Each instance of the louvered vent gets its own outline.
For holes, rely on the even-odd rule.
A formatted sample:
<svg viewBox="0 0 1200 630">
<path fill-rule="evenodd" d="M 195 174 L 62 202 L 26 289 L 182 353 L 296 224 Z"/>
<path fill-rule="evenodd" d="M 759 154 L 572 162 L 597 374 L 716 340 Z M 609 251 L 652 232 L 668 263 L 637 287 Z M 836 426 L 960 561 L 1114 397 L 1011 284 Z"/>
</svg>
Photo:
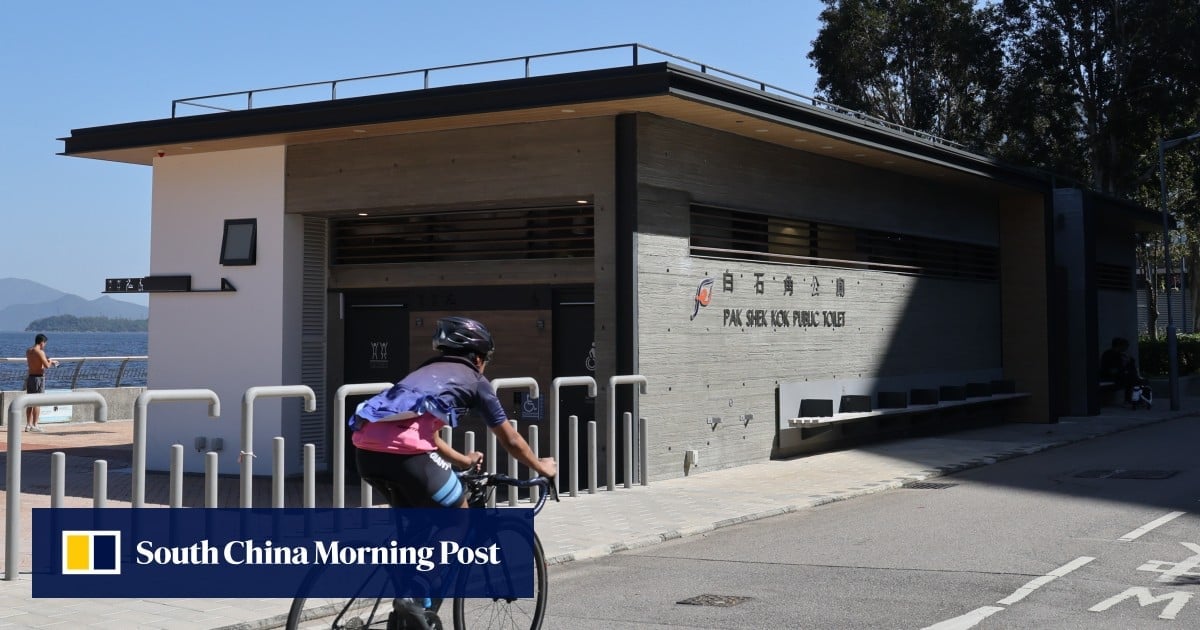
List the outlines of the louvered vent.
<svg viewBox="0 0 1200 630">
<path fill-rule="evenodd" d="M 342 265 L 428 262 L 592 257 L 594 250 L 594 214 L 592 205 L 577 204 L 557 206 L 479 211 L 463 211 L 338 219 L 332 222 L 333 265 Z"/>
<path fill-rule="evenodd" d="M 326 404 L 326 320 L 327 220 L 319 218 L 306 217 L 304 221 L 302 311 L 301 382 L 312 389 L 316 397 L 316 410 L 311 413 L 302 413 L 300 423 L 301 445 L 311 443 L 315 445 L 317 462 L 326 461 L 327 452 L 328 428 Z M 294 449 L 298 460 L 302 462 L 303 449 Z"/>
<path fill-rule="evenodd" d="M 999 278 L 998 248 L 912 235 L 871 230 L 698 205 L 691 208 L 691 230 L 690 251 L 693 256 L 746 260 L 785 262 L 872 269 L 924 276 L 994 282 Z"/>
</svg>

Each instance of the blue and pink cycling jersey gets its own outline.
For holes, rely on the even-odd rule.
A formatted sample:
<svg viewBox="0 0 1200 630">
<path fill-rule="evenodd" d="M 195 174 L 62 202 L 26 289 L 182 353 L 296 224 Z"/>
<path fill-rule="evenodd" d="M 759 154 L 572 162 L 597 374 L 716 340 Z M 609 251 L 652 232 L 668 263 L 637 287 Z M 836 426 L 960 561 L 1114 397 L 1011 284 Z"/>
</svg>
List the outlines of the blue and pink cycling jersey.
<svg viewBox="0 0 1200 630">
<path fill-rule="evenodd" d="M 435 434 L 445 425 L 456 426 L 461 415 L 473 410 L 479 411 L 488 427 L 496 426 L 506 421 L 506 415 L 489 381 L 465 357 L 443 356 L 428 360 L 391 388 L 375 396 L 360 406 L 350 424 L 355 430 L 352 440 L 355 446 L 365 450 L 396 454 L 419 454 L 436 451 Z"/>
</svg>

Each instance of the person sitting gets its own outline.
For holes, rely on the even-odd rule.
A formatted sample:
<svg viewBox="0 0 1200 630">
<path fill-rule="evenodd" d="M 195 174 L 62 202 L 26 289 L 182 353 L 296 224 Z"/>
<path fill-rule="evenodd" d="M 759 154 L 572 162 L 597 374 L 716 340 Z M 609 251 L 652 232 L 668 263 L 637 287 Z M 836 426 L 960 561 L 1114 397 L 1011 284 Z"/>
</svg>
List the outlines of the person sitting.
<svg viewBox="0 0 1200 630">
<path fill-rule="evenodd" d="M 1142 384 L 1135 360 L 1128 354 L 1130 343 L 1126 338 L 1116 337 L 1112 339 L 1110 348 L 1103 353 L 1100 359 L 1100 381 L 1112 382 L 1118 388 L 1124 391 L 1124 403 L 1130 403 L 1132 399 L 1133 388 Z"/>
</svg>

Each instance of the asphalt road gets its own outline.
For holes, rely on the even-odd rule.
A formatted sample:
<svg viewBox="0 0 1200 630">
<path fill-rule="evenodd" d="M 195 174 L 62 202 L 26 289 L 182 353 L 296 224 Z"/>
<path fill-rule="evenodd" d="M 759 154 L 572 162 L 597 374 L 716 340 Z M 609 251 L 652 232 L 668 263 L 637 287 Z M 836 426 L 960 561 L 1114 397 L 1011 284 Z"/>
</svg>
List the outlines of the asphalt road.
<svg viewBox="0 0 1200 630">
<path fill-rule="evenodd" d="M 549 629 L 604 628 L 928 628 L 954 630 L 970 628 L 1107 629 L 1200 627 L 1200 486 L 1200 464 L 1194 455 L 1200 440 L 1200 418 L 1183 418 L 936 479 L 937 487 L 899 489 L 728 528 L 705 535 L 595 560 L 551 567 Z M 679 603 L 698 596 L 701 604 Z"/>
</svg>

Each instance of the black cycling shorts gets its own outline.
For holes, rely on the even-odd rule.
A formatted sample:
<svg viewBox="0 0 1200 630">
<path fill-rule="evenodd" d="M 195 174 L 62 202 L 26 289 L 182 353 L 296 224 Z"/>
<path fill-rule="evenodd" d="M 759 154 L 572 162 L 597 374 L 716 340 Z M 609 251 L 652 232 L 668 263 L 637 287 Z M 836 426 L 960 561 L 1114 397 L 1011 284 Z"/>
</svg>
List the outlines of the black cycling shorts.
<svg viewBox="0 0 1200 630">
<path fill-rule="evenodd" d="M 463 488 L 452 467 L 436 452 L 411 455 L 403 455 L 356 449 L 356 461 L 359 475 L 385 496 L 390 506 L 419 508 L 434 507 L 458 507 L 462 502 Z"/>
</svg>

